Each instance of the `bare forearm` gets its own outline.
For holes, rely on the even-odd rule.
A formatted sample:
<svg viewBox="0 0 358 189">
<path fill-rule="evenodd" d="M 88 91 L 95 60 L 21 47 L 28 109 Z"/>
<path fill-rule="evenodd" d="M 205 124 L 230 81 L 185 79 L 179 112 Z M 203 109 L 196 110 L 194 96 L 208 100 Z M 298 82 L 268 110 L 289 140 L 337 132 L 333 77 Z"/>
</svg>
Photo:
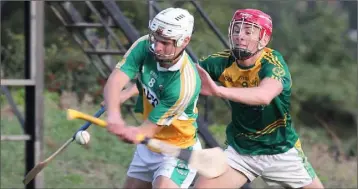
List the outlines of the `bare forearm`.
<svg viewBox="0 0 358 189">
<path fill-rule="evenodd" d="M 233 101 L 238 102 L 249 105 L 266 105 L 270 103 L 271 99 L 267 98 L 264 91 L 258 87 L 246 88 L 228 88 L 220 86 L 218 92 L 217 96 L 226 99 Z"/>
<path fill-rule="evenodd" d="M 106 106 L 108 113 L 113 113 L 120 114 L 121 92 L 124 86 L 129 80 L 129 78 L 122 72 L 118 70 L 115 70 L 110 76 L 108 79 L 106 84 L 104 88 L 104 98 Z"/>
<path fill-rule="evenodd" d="M 110 112 L 115 112 L 119 114 L 120 114 L 120 92 L 121 94 L 120 90 L 116 89 L 118 86 L 115 85 L 115 81 L 111 80 L 108 80 L 107 84 L 105 85 L 104 92 L 104 99 L 106 106 L 107 111 Z"/>
<path fill-rule="evenodd" d="M 147 120 L 143 122 L 141 126 L 138 127 L 140 131 L 140 133 L 146 136 L 151 138 L 152 137 L 162 129 L 163 128 L 155 124 L 148 120 Z"/>
<path fill-rule="evenodd" d="M 132 83 L 129 87 L 122 91 L 120 99 L 120 103 L 122 104 L 123 103 L 130 98 L 134 96 L 139 94 L 138 88 L 137 88 L 136 84 L 134 84 Z"/>
</svg>

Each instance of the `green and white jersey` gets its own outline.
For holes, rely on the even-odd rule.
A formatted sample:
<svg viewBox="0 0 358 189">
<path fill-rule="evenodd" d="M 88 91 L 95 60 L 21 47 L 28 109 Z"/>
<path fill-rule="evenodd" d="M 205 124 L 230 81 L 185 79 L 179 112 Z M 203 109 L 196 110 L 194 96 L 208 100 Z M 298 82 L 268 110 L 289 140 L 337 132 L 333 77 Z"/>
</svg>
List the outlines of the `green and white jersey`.
<svg viewBox="0 0 358 189">
<path fill-rule="evenodd" d="M 231 101 L 230 102 L 232 109 L 232 121 L 228 126 L 226 131 L 228 144 L 241 154 L 260 155 L 265 155 L 283 153 L 293 147 L 298 138 L 298 136 L 291 123 L 290 106 L 290 99 L 292 82 L 289 70 L 283 58 L 279 52 L 265 47 L 264 52 L 254 65 L 250 67 L 242 67 L 236 63 L 235 59 L 231 55 L 230 51 L 226 51 L 213 54 L 199 61 L 200 66 L 208 72 L 213 80 L 220 82 L 224 87 L 256 87 L 265 78 L 273 78 L 279 80 L 283 86 L 283 91 L 276 97 L 272 101 L 268 106 L 253 106 Z"/>
<path fill-rule="evenodd" d="M 125 55 L 122 61 L 117 64 L 116 68 L 121 70 L 132 79 L 138 74 L 138 80 L 140 84 L 139 90 L 142 90 L 141 98 L 142 96 L 143 117 L 164 128 L 153 137 L 184 148 L 190 147 L 195 144 L 196 140 L 197 125 L 196 120 L 198 115 L 198 111 L 196 105 L 199 96 L 201 85 L 201 81 L 194 63 L 185 51 L 177 63 L 167 69 L 160 66 L 155 59 L 154 55 L 149 50 L 149 45 L 148 34 L 138 39 L 131 47 Z M 140 111 L 139 106 L 136 109 Z"/>
</svg>

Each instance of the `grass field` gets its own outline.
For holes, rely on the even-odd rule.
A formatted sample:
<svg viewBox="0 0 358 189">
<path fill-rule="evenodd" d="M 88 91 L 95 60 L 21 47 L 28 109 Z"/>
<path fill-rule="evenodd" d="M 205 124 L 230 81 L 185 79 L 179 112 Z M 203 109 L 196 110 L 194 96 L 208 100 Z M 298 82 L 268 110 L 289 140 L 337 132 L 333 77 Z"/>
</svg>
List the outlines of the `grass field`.
<svg viewBox="0 0 358 189">
<path fill-rule="evenodd" d="M 88 130 L 91 135 L 91 140 L 88 146 L 83 146 L 73 143 L 61 154 L 43 170 L 46 188 L 121 188 L 125 176 L 126 170 L 130 162 L 134 148 L 133 145 L 120 143 L 117 138 L 107 133 L 106 130 L 92 125 Z M 300 128 L 299 131 L 305 152 L 322 181 L 327 188 L 357 188 L 357 162 L 356 158 L 336 162 L 329 152 L 329 140 L 323 131 L 314 131 L 307 128 Z M 66 120 L 66 111 L 58 109 L 56 104 L 50 100 L 46 100 L 45 105 L 44 156 L 47 157 L 63 144 L 84 122 L 79 120 L 71 121 Z M 1 143 L 1 188 L 23 188 L 22 180 L 25 173 L 24 162 L 24 142 L 20 141 L 6 141 Z M 2 105 L 1 118 L 1 135 L 14 135 L 23 133 L 21 127 L 16 118 L 7 110 L 6 105 Z M 218 140 L 223 143 L 225 127 L 215 127 L 210 127 L 210 128 Z M 98 107 L 74 107 L 74 109 L 80 110 L 90 114 L 94 114 Z M 251 186 L 257 188 L 262 188 L 267 186 L 258 178 Z"/>
</svg>

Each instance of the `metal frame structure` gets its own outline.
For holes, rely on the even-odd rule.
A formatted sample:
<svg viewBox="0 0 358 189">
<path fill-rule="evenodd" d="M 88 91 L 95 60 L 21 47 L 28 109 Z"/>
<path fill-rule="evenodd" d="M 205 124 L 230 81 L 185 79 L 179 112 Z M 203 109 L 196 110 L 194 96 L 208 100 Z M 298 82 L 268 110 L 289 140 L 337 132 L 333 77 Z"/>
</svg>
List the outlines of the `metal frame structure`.
<svg viewBox="0 0 358 189">
<path fill-rule="evenodd" d="M 25 67 L 25 79 L 1 79 L 1 83 L 2 91 L 4 92 L 8 99 L 11 99 L 6 86 L 25 86 L 25 116 L 23 118 L 16 114 L 21 124 L 23 120 L 23 126 L 25 135 L 14 135 L 10 136 L 6 135 L 1 135 L 1 141 L 10 140 L 19 140 L 26 141 L 25 148 L 25 152 L 26 172 L 30 171 L 42 158 L 43 154 L 43 122 L 44 106 L 43 101 L 44 79 L 44 1 L 25 1 L 24 4 L 24 23 L 25 39 L 25 59 L 24 63 Z M 27 189 L 38 188 L 44 188 L 44 182 L 43 174 L 40 174 L 26 186 Z"/>
</svg>

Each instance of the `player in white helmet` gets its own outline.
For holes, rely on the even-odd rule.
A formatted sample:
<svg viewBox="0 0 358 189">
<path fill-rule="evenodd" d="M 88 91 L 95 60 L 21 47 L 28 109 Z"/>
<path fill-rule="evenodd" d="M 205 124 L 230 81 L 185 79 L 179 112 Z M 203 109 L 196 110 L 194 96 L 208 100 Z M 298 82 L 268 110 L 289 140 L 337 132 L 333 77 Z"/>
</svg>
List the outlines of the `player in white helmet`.
<svg viewBox="0 0 358 189">
<path fill-rule="evenodd" d="M 179 8 L 169 8 L 160 12 L 149 23 L 150 33 L 140 38 L 135 42 L 124 56 L 123 60 L 119 62 L 107 81 L 104 91 L 105 103 L 107 107 L 107 113 L 108 131 L 117 136 L 121 140 L 132 143 L 138 143 L 135 136 L 140 133 L 153 138 L 187 149 L 201 149 L 201 145 L 197 136 L 197 125 L 196 121 L 198 114 L 196 106 L 200 91 L 201 81 L 194 63 L 185 51 L 185 47 L 189 44 L 193 30 L 194 18 L 187 10 Z M 124 188 L 188 188 L 196 174 L 196 170 L 191 169 L 186 162 L 174 158 L 166 157 L 155 150 L 144 145 L 138 144 L 132 161 L 128 170 Z M 138 75 L 138 87 L 140 95 L 141 107 L 144 121 L 139 127 L 127 126 L 120 113 L 120 104 L 123 96 L 122 89 L 127 83 Z M 133 95 L 139 92 L 134 90 Z"/>
</svg>

